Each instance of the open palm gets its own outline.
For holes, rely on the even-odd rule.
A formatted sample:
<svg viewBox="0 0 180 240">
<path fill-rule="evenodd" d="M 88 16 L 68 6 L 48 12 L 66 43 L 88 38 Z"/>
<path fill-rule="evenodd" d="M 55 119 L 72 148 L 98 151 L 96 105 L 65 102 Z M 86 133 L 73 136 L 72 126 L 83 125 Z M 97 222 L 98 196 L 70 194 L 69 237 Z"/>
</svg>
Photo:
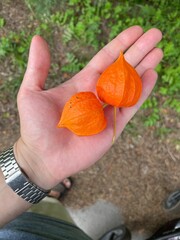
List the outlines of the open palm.
<svg viewBox="0 0 180 240">
<path fill-rule="evenodd" d="M 133 66 L 134 66 L 141 77 L 143 84 L 143 90 L 141 98 L 135 106 L 128 108 L 121 108 L 117 114 L 117 136 L 120 134 L 128 122 L 146 99 L 151 92 L 157 79 L 157 74 L 154 69 L 163 57 L 162 50 L 155 47 L 162 37 L 161 32 L 157 29 L 152 29 L 143 34 L 143 29 L 138 26 L 133 26 L 122 32 L 96 55 L 82 71 L 75 75 L 72 79 L 61 85 L 48 90 L 44 90 L 44 85 L 48 72 L 50 64 L 50 60 L 49 51 L 46 43 L 41 37 L 35 36 L 32 41 L 31 45 L 27 70 L 18 95 L 18 106 L 20 118 L 21 136 L 16 145 L 17 154 L 24 161 L 23 165 L 29 166 L 31 174 L 36 174 L 36 183 L 45 188 L 51 188 L 64 178 L 90 166 L 98 160 L 111 147 L 113 132 L 113 108 L 109 106 L 105 110 L 105 114 L 108 121 L 107 128 L 102 132 L 94 136 L 80 137 L 75 135 L 65 128 L 58 129 L 57 126 L 62 110 L 66 101 L 75 93 L 82 91 L 90 91 L 95 92 L 95 88 L 97 80 L 100 75 L 111 63 L 115 61 L 121 51 L 125 52 L 125 59 Z"/>
</svg>

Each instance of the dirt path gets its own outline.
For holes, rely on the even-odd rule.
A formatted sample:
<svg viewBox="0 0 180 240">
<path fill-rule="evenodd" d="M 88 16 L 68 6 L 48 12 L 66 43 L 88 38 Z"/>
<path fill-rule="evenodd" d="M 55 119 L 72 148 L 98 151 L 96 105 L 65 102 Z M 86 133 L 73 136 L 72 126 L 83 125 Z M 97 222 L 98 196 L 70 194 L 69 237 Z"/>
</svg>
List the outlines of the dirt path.
<svg viewBox="0 0 180 240">
<path fill-rule="evenodd" d="M 111 201 L 122 209 L 125 221 L 131 229 L 141 229 L 152 230 L 162 223 L 169 219 L 180 216 L 180 213 L 172 214 L 167 214 L 163 208 L 163 202 L 170 192 L 179 188 L 180 186 L 180 160 L 171 140 L 176 138 L 173 134 L 164 140 L 156 138 L 152 130 L 138 128 L 138 132 L 136 136 L 132 136 L 125 131 L 108 153 L 93 167 L 88 170 L 77 175 L 75 179 L 76 181 L 75 187 L 65 200 L 66 205 L 71 205 L 75 207 L 82 207 L 99 199 Z M 135 123 L 138 118 L 137 116 L 133 122 Z"/>
<path fill-rule="evenodd" d="M 75 208 L 82 208 L 95 202 L 99 199 L 103 199 L 111 202 L 117 205 L 123 212 L 125 221 L 130 228 L 138 230 L 144 229 L 150 231 L 154 229 L 159 225 L 169 219 L 180 217 L 180 213 L 172 214 L 167 214 L 163 208 L 163 202 L 170 192 L 180 188 L 180 160 L 178 154 L 178 145 L 174 143 L 178 136 L 178 132 L 171 133 L 163 139 L 155 137 L 155 132 L 151 129 L 146 129 L 142 126 L 138 126 L 138 129 L 134 130 L 134 134 L 130 134 L 129 130 L 125 131 L 105 156 L 95 165 L 89 169 L 74 176 L 75 183 L 73 188 L 64 201 L 65 205 Z M 0 142 L 0 150 L 4 149 L 13 143 L 19 136 L 19 131 L 18 116 L 16 110 L 14 110 L 14 103 L 0 104 L 0 117 L 1 115 L 0 130 L 1 135 Z M 136 125 L 139 121 L 142 113 L 135 117 L 132 124 Z"/>
<path fill-rule="evenodd" d="M 110 201 L 118 206 L 123 212 L 126 224 L 132 229 L 145 229 L 150 231 L 154 229 L 159 225 L 167 220 L 176 217 L 180 217 L 180 213 L 172 214 L 167 214 L 163 209 L 162 205 L 164 200 L 170 192 L 180 187 L 180 162 L 179 153 L 180 147 L 178 138 L 180 126 L 177 117 L 170 111 L 163 114 L 164 122 L 165 126 L 173 130 L 167 136 L 158 136 L 158 129 L 152 128 L 145 128 L 141 122 L 141 117 L 144 115 L 142 110 L 132 121 L 133 128 L 126 130 L 106 155 L 95 165 L 86 171 L 80 173 L 74 177 L 75 181 L 74 187 L 70 193 L 65 199 L 64 203 L 75 208 L 80 208 L 95 202 L 98 198 Z M 15 102 L 8 97 L 5 92 L 0 92 L 0 151 L 10 146 L 19 137 L 19 127 L 18 116 Z M 14 1 L 8 1 L 3 11 L 3 16 L 8 16 L 12 20 L 11 24 L 7 24 L 8 29 L 18 29 L 26 23 L 26 14 L 20 16 L 20 21 L 18 21 L 17 11 L 21 12 L 26 10 L 22 8 L 20 0 L 13 4 Z M 0 84 L 8 78 L 3 70 L 7 67 L 6 62 L 2 62 L 0 69 Z M 54 49 L 59 49 L 56 45 Z M 7 69 L 6 73 L 9 74 Z"/>
</svg>

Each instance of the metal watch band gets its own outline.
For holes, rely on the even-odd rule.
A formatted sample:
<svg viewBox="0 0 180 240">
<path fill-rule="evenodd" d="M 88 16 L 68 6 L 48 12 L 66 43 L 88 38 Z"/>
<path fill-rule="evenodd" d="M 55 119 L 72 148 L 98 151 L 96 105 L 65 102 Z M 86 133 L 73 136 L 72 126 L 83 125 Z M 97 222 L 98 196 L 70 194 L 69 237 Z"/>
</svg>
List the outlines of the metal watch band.
<svg viewBox="0 0 180 240">
<path fill-rule="evenodd" d="M 39 202 L 45 197 L 46 197 L 49 192 L 43 189 L 42 189 L 30 181 L 23 171 L 20 168 L 15 158 L 13 150 L 13 147 L 12 147 L 0 154 L 0 166 L 4 175 L 6 183 L 12 188 L 14 192 L 20 196 L 22 198 L 30 203 L 34 204 Z"/>
</svg>

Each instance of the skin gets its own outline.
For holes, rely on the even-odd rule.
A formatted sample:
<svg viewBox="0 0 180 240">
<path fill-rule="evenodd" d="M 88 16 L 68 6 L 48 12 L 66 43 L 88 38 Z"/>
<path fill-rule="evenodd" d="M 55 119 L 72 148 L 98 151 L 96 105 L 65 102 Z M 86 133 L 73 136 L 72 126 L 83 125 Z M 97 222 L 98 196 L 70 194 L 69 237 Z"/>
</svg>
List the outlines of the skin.
<svg viewBox="0 0 180 240">
<path fill-rule="evenodd" d="M 69 176 L 89 167 L 102 157 L 107 150 L 111 147 L 113 132 L 113 110 L 110 106 L 105 113 L 108 120 L 108 126 L 103 132 L 97 135 L 85 137 L 79 137 L 73 134 L 66 129 L 59 129 L 56 127 L 59 120 L 62 109 L 66 102 L 74 93 L 82 91 L 91 91 L 95 92 L 95 87 L 97 80 L 100 75 L 118 56 L 120 51 L 125 52 L 125 58 L 137 71 L 141 77 L 143 85 L 142 96 L 136 105 L 132 107 L 120 109 L 117 113 L 117 136 L 119 136 L 123 129 L 152 91 L 157 79 L 157 74 L 154 69 L 162 58 L 163 54 L 161 49 L 156 48 L 157 43 L 161 40 L 162 36 L 161 32 L 157 29 L 152 29 L 144 33 L 141 27 L 135 26 L 122 32 L 96 55 L 83 70 L 67 82 L 52 89 L 44 90 L 44 86 L 50 65 L 50 56 L 47 44 L 40 36 L 35 36 L 32 40 L 29 56 L 28 66 L 18 96 L 18 108 L 20 117 L 21 135 L 20 139 L 15 144 L 15 153 L 18 160 L 21 165 L 25 170 L 30 178 L 33 178 L 38 185 L 46 189 L 51 188 L 67 176 Z"/>
<path fill-rule="evenodd" d="M 121 51 L 125 53 L 125 58 L 137 71 L 141 77 L 143 86 L 142 94 L 138 102 L 135 106 L 127 108 L 122 108 L 117 111 L 117 122 L 116 137 L 120 135 L 124 128 L 150 94 L 157 80 L 157 74 L 154 69 L 161 60 L 163 56 L 162 50 L 155 46 L 161 41 L 162 35 L 158 29 L 151 29 L 144 33 L 142 28 L 138 26 L 133 26 L 120 33 L 119 35 L 95 55 L 85 68 L 68 81 L 52 89 L 44 90 L 44 86 L 50 65 L 50 56 L 47 44 L 40 36 L 34 36 L 31 43 L 27 69 L 21 86 L 19 91 L 17 100 L 20 119 L 20 126 L 21 136 L 14 145 L 14 151 L 16 159 L 20 166 L 28 176 L 32 182 L 45 189 L 50 189 L 65 178 L 91 166 L 105 154 L 112 145 L 113 129 L 113 108 L 108 106 L 105 110 L 105 114 L 108 121 L 107 128 L 99 134 L 93 136 L 79 137 L 73 134 L 65 128 L 57 128 L 61 112 L 67 100 L 74 94 L 81 91 L 90 91 L 95 92 L 95 88 L 97 80 L 100 75 L 111 63 L 115 61 Z M 6 186 L 4 193 L 0 190 L 0 224 L 2 225 L 14 218 L 30 207 L 30 204 L 21 199 Z M 14 201 L 6 200 L 14 198 Z M 2 179 L 0 174 L 0 180 Z"/>
</svg>

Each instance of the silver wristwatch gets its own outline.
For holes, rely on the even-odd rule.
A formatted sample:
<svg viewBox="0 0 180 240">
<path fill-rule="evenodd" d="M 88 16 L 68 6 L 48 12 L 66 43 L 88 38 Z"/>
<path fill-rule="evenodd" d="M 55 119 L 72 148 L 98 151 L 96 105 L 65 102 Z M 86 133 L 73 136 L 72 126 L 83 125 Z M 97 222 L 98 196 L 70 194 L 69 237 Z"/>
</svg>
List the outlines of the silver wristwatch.
<svg viewBox="0 0 180 240">
<path fill-rule="evenodd" d="M 26 175 L 23 171 L 19 166 L 15 158 L 13 150 L 13 147 L 12 147 L 0 154 L 0 166 L 4 175 L 6 183 L 12 188 L 14 192 L 20 196 L 22 198 L 30 203 L 34 204 L 39 202 L 40 201 L 45 197 L 46 197 L 49 192 L 39 187 L 30 181 Z"/>
</svg>

